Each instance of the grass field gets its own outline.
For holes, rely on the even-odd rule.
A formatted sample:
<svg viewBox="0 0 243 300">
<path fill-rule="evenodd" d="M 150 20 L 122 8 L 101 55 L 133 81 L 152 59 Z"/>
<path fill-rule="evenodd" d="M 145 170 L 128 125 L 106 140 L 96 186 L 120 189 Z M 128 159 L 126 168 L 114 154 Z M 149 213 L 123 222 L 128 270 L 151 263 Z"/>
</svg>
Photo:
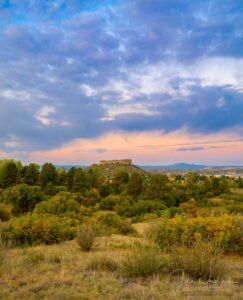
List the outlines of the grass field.
<svg viewBox="0 0 243 300">
<path fill-rule="evenodd" d="M 226 257 L 231 270 L 231 279 L 220 282 L 207 283 L 198 281 L 193 281 L 180 274 L 177 276 L 168 275 L 153 276 L 146 279 L 139 278 L 135 279 L 127 278 L 122 276 L 119 271 L 94 271 L 87 268 L 93 258 L 107 257 L 120 264 L 123 258 L 135 245 L 147 243 L 142 236 L 147 224 L 139 224 L 135 227 L 141 235 L 137 237 L 130 237 L 119 235 L 113 235 L 109 237 L 101 237 L 96 239 L 93 250 L 89 252 L 82 252 L 75 241 L 64 242 L 58 245 L 30 247 L 5 250 L 1 253 L 0 286 L 0 299 L 56 299 L 60 300 L 77 299 L 158 299 L 243 299 L 243 259 L 237 256 Z"/>
</svg>

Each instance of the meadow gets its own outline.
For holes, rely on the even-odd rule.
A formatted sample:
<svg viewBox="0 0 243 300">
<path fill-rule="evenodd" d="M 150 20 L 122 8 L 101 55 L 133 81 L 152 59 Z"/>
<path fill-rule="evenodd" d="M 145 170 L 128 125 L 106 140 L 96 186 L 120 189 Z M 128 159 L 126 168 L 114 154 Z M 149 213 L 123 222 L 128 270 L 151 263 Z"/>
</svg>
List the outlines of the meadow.
<svg viewBox="0 0 243 300">
<path fill-rule="evenodd" d="M 201 176 L 196 173 L 170 176 L 156 174 L 130 173 L 119 165 L 113 176 L 104 176 L 96 167 L 85 170 L 74 168 L 69 170 L 57 169 L 51 164 L 44 165 L 41 169 L 36 165 L 23 166 L 19 161 L 1 161 L 0 166 L 0 299 L 230 299 L 243 299 L 243 218 L 242 214 L 243 194 L 243 182 L 241 178 Z"/>
</svg>

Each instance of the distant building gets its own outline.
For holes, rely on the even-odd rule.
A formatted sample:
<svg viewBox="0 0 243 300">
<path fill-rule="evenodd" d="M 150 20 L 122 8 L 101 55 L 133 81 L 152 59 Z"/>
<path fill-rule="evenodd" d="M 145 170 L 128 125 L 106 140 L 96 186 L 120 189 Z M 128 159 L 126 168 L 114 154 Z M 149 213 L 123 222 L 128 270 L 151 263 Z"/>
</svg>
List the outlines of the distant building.
<svg viewBox="0 0 243 300">
<path fill-rule="evenodd" d="M 131 166 L 132 164 L 132 160 L 130 159 L 124 159 L 120 160 L 102 160 L 98 163 L 101 165 L 119 164 L 120 165 Z"/>
</svg>

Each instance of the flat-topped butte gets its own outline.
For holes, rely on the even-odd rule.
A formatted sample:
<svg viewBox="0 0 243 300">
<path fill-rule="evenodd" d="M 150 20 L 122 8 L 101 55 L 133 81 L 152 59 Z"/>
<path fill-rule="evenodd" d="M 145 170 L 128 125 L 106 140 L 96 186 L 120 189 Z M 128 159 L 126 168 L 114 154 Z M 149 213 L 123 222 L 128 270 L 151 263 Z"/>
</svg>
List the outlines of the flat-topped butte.
<svg viewBox="0 0 243 300">
<path fill-rule="evenodd" d="M 99 165 L 108 165 L 112 164 L 117 165 L 122 165 L 131 166 L 132 164 L 132 160 L 130 159 L 122 159 L 120 160 L 100 160 Z"/>
</svg>

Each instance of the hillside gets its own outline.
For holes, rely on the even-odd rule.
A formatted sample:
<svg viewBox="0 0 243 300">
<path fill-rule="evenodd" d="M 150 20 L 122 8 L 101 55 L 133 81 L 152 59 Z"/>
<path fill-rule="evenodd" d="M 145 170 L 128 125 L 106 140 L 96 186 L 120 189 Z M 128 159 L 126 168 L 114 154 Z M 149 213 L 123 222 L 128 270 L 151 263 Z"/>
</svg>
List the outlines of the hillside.
<svg viewBox="0 0 243 300">
<path fill-rule="evenodd" d="M 125 170 L 130 174 L 136 172 L 140 174 L 147 174 L 147 171 L 142 169 L 137 166 L 132 164 L 132 160 L 127 159 L 125 160 L 114 160 L 100 161 L 99 164 L 94 164 L 90 167 L 94 167 L 98 169 L 103 176 L 108 177 L 112 177 L 120 170 Z"/>
</svg>

